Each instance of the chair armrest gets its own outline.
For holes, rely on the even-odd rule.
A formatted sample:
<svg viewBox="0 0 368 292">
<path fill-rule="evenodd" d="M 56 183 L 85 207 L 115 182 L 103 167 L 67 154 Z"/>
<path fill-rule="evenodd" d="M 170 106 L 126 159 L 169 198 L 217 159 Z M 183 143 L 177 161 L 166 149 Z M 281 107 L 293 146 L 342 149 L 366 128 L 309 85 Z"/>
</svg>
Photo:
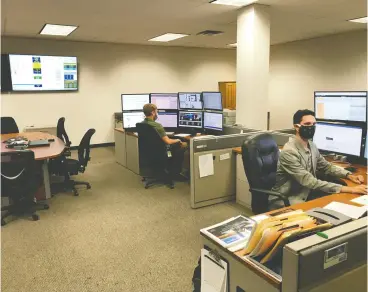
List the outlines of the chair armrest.
<svg viewBox="0 0 368 292">
<path fill-rule="evenodd" d="M 291 205 L 290 204 L 288 197 L 287 197 L 282 194 L 271 190 L 255 188 L 250 188 L 250 191 L 253 192 L 258 192 L 273 196 L 275 196 L 283 200 L 286 207 Z"/>
</svg>

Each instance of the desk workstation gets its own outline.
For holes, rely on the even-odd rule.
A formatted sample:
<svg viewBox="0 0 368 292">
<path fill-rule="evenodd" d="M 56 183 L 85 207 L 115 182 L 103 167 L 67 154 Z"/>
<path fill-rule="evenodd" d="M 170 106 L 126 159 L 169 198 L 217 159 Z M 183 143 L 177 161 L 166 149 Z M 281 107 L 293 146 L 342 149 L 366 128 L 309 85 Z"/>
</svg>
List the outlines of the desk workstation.
<svg viewBox="0 0 368 292">
<path fill-rule="evenodd" d="M 367 57 L 366 4 L 361 0 L 288 1 L 272 0 L 147 0 L 101 2 L 86 0 L 72 1 L 6 0 L 2 2 L 1 85 L 1 290 L 5 292 L 80 292 L 362 292 L 367 290 L 367 157 Z"/>
</svg>

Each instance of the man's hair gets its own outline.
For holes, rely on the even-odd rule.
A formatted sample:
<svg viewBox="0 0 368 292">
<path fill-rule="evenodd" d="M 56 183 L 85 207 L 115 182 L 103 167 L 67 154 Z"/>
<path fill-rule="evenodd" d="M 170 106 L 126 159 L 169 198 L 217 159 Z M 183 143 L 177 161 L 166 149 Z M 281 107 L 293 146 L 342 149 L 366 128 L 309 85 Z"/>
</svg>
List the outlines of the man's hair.
<svg viewBox="0 0 368 292">
<path fill-rule="evenodd" d="M 143 108 L 143 111 L 146 117 L 151 116 L 153 111 L 156 110 L 157 110 L 157 106 L 154 104 L 153 104 L 147 103 L 149 104 L 145 104 Z"/>
<path fill-rule="evenodd" d="M 293 118 L 293 122 L 294 126 L 296 124 L 300 124 L 301 120 L 302 122 L 303 117 L 307 115 L 311 115 L 315 117 L 315 113 L 313 111 L 306 109 L 302 110 L 298 110 L 294 115 Z"/>
</svg>

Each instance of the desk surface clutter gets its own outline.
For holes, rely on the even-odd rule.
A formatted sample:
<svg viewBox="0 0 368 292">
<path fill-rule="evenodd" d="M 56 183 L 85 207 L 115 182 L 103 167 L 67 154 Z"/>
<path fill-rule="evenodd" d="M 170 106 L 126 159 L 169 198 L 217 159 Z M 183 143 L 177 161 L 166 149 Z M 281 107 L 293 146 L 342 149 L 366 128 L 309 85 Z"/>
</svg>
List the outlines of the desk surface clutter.
<svg viewBox="0 0 368 292">
<path fill-rule="evenodd" d="M 42 140 L 55 139 L 51 142 L 49 146 L 45 147 L 29 148 L 34 152 L 35 156 L 35 160 L 43 160 L 57 157 L 57 156 L 61 155 L 65 148 L 65 144 L 57 137 L 47 133 L 39 132 L 26 132 L 22 133 L 1 134 L 1 151 L 2 153 L 14 151 L 13 149 L 6 148 L 6 144 L 2 141 L 20 136 L 27 138 L 29 141 Z"/>
</svg>

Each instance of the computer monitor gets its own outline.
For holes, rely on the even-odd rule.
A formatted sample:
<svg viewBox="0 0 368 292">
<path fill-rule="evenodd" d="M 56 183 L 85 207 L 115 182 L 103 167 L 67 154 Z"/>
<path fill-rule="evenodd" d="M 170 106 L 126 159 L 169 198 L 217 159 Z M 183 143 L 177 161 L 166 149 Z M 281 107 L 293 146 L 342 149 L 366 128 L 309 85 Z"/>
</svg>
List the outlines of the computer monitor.
<svg viewBox="0 0 368 292">
<path fill-rule="evenodd" d="M 367 159 L 368 159 L 368 134 L 367 134 L 365 142 L 365 143 L 364 158 Z"/>
<path fill-rule="evenodd" d="M 158 119 L 155 121 L 161 124 L 164 128 L 177 128 L 178 126 L 178 116 L 177 112 L 158 112 Z"/>
<path fill-rule="evenodd" d="M 122 103 L 122 110 L 125 111 L 140 110 L 142 111 L 144 105 L 150 102 L 149 100 L 150 98 L 149 94 L 123 94 L 121 95 Z"/>
<path fill-rule="evenodd" d="M 363 131 L 361 127 L 338 124 L 321 123 L 317 123 L 316 127 L 316 131 L 314 136 L 313 141 L 317 146 L 321 150 L 341 154 L 355 156 L 360 156 Z"/>
<path fill-rule="evenodd" d="M 145 118 L 145 116 L 143 112 L 123 112 L 123 128 L 125 129 L 129 129 L 136 128 L 136 123 L 138 123 L 142 122 Z"/>
<path fill-rule="evenodd" d="M 223 115 L 222 113 L 208 112 L 204 112 L 204 129 L 218 131 L 223 131 Z"/>
<path fill-rule="evenodd" d="M 222 103 L 222 97 L 221 92 L 202 92 L 203 108 L 205 110 L 217 110 L 221 111 L 223 110 Z"/>
<path fill-rule="evenodd" d="M 159 110 L 177 110 L 178 108 L 178 94 L 176 93 L 151 93 L 150 96 L 150 101 L 151 103 L 156 105 Z"/>
<path fill-rule="evenodd" d="M 317 119 L 328 120 L 342 121 L 367 122 L 367 91 L 354 92 L 315 92 L 315 111 Z"/>
<path fill-rule="evenodd" d="M 179 115 L 178 124 L 179 127 L 196 128 L 200 128 L 200 130 L 203 126 L 203 113 L 200 111 L 179 111 Z"/>
<path fill-rule="evenodd" d="M 184 110 L 202 110 L 203 107 L 201 99 L 201 93 L 178 93 L 179 103 L 179 109 Z"/>
</svg>

